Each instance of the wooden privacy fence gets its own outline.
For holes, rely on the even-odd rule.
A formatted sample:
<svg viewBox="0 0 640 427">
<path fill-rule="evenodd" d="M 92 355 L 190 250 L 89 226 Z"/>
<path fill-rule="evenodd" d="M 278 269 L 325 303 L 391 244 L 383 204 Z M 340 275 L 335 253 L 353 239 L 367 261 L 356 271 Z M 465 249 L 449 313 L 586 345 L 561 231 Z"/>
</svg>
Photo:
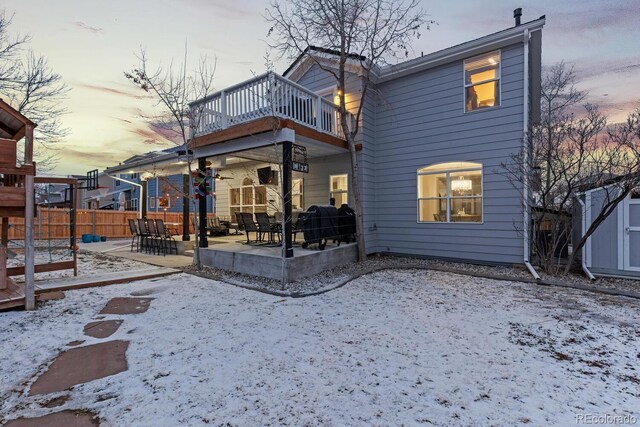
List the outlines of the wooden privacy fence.
<svg viewBox="0 0 640 427">
<path fill-rule="evenodd" d="M 82 234 L 92 234 L 114 238 L 127 237 L 131 235 L 127 219 L 137 219 L 137 211 L 84 210 L 76 210 L 76 237 L 79 242 Z M 38 208 L 37 217 L 34 221 L 34 232 L 35 238 L 40 240 L 70 238 L 70 214 L 68 210 L 60 208 Z M 167 223 L 174 223 L 179 225 L 170 225 L 171 228 L 176 228 L 180 234 L 182 230 L 182 213 L 147 212 L 147 219 L 162 219 Z M 9 239 L 16 240 L 24 240 L 24 218 L 10 218 Z M 190 233 L 193 233 L 192 219 L 190 217 Z"/>
</svg>

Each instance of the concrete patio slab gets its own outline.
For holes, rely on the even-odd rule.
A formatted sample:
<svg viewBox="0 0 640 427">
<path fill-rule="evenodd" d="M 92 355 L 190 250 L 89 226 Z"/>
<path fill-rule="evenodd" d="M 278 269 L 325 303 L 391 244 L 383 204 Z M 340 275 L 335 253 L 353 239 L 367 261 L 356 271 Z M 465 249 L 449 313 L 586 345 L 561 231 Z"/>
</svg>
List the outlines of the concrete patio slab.
<svg viewBox="0 0 640 427">
<path fill-rule="evenodd" d="M 136 252 L 134 246 L 134 251 L 131 251 L 131 239 L 117 240 L 112 240 L 105 242 L 100 242 L 84 244 L 79 244 L 79 249 L 91 252 L 102 253 L 113 256 L 139 261 L 153 265 L 163 267 L 178 268 L 187 266 L 193 263 L 192 256 L 186 256 L 180 253 L 192 248 L 194 241 L 186 242 L 180 242 L 178 237 L 177 245 L 179 253 L 178 255 L 161 255 L 143 252 Z"/>
<path fill-rule="evenodd" d="M 99 314 L 139 314 L 147 311 L 153 298 L 134 298 L 118 297 L 110 300 L 100 312 Z"/>
<path fill-rule="evenodd" d="M 119 328 L 123 322 L 123 320 L 109 320 L 105 321 L 99 321 L 88 323 L 84 328 L 84 334 L 92 337 L 101 339 L 106 338 L 114 334 Z"/>
<path fill-rule="evenodd" d="M 78 411 L 67 410 L 35 418 L 23 418 L 9 421 L 5 425 L 5 427 L 94 427 L 99 426 L 99 421 L 96 415 L 87 411 Z"/>
<path fill-rule="evenodd" d="M 70 349 L 59 354 L 49 368 L 34 383 L 30 388 L 29 395 L 46 394 L 65 390 L 73 386 L 120 373 L 128 369 L 126 354 L 129 342 L 120 340 Z"/>
</svg>

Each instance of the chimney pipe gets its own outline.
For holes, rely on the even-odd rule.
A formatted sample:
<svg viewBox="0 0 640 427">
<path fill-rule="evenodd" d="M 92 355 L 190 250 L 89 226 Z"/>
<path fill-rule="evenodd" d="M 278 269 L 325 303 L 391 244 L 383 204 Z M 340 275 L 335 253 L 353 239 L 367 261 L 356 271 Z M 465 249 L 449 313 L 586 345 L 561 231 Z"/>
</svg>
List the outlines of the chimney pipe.
<svg viewBox="0 0 640 427">
<path fill-rule="evenodd" d="M 515 26 L 517 26 L 521 25 L 522 8 L 516 8 L 513 13 L 514 14 L 515 22 Z"/>
</svg>

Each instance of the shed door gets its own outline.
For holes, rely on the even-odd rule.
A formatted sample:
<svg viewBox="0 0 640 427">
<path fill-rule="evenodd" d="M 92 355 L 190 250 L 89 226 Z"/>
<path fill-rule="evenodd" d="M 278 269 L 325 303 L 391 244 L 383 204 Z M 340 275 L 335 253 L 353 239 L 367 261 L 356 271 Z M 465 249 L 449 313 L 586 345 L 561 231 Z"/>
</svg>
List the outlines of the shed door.
<svg viewBox="0 0 640 427">
<path fill-rule="evenodd" d="M 640 195 L 634 194 L 631 198 L 627 198 L 624 202 L 624 227 L 623 231 L 624 243 L 624 269 L 630 271 L 640 271 Z"/>
</svg>

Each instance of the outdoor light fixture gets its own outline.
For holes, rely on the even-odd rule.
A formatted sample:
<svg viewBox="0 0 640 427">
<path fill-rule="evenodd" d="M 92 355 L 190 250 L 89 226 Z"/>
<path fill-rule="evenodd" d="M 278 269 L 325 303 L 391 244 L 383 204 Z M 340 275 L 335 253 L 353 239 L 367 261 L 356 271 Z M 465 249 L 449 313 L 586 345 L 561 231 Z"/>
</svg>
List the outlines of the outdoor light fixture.
<svg viewBox="0 0 640 427">
<path fill-rule="evenodd" d="M 466 179 L 462 176 L 461 175 L 458 179 L 454 180 L 451 181 L 451 190 L 454 191 L 471 191 L 472 189 L 472 182 L 470 179 Z"/>
</svg>

